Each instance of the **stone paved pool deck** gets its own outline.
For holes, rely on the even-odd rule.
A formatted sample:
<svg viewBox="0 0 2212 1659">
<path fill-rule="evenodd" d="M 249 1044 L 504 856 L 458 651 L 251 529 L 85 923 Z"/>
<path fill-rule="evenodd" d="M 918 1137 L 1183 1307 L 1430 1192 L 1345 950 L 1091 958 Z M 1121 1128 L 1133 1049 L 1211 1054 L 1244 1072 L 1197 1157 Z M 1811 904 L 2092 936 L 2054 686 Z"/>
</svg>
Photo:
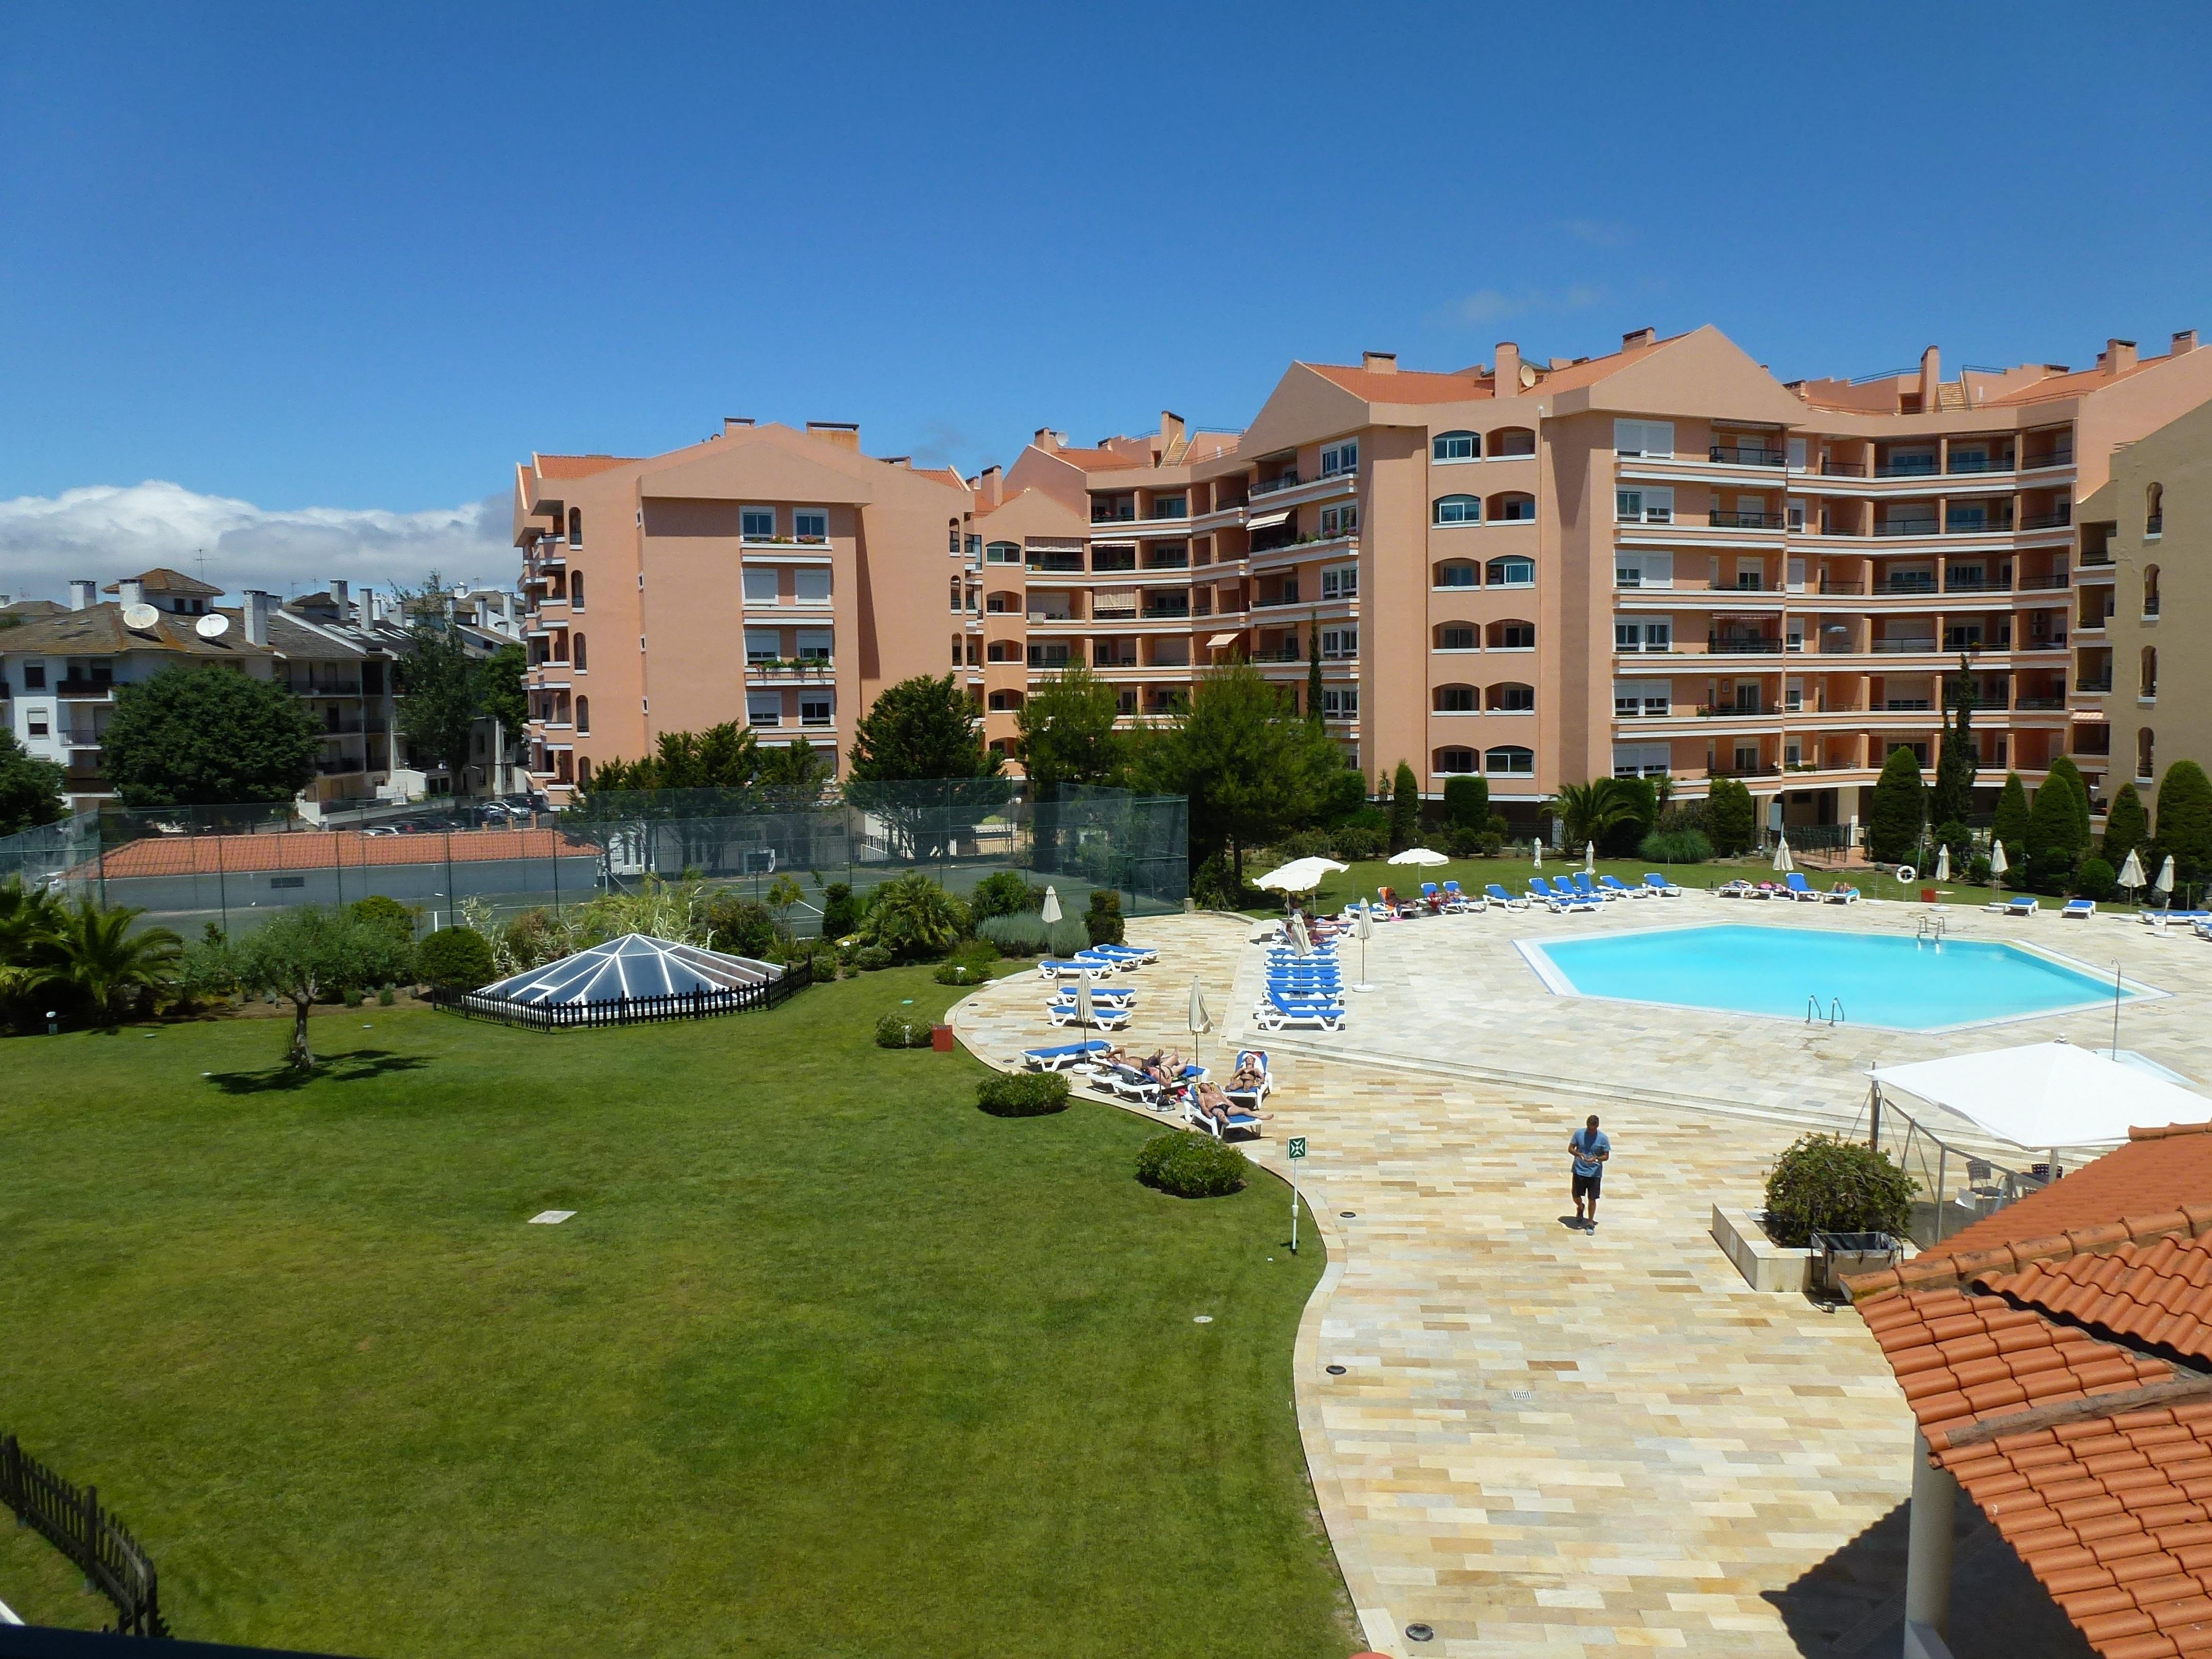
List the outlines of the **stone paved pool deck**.
<svg viewBox="0 0 2212 1659">
<path fill-rule="evenodd" d="M 1255 1040 L 1279 1060 L 1268 1129 L 1250 1155 L 1279 1174 L 1286 1137 L 1309 1139 L 1300 1178 L 1331 1255 L 1297 1334 L 1294 1393 L 1319 1505 L 1370 1644 L 1389 1655 L 1563 1655 L 1631 1645 L 1753 1655 L 1894 1653 L 1911 1419 L 1861 1322 L 1794 1295 L 1753 1292 L 1707 1235 L 1713 1203 L 1754 1204 L 1771 1160 L 1802 1127 L 1847 1122 L 1863 1095 L 1865 1060 L 1920 1058 L 2066 1034 L 2088 1045 L 2109 1042 L 2110 1012 L 1937 1035 L 1880 1032 L 1553 997 L 1512 947 L 1513 938 L 1735 921 L 1911 933 L 1921 906 L 1771 907 L 1693 896 L 1618 902 L 1595 917 L 1497 912 L 1378 929 L 1348 1032 L 1252 1038 L 1247 1023 L 1259 962 L 1243 919 L 1186 915 L 1131 923 L 1164 959 L 1124 981 L 1140 991 L 1130 1045 L 1191 1047 L 1185 1012 L 1195 975 L 1220 1031 L 1200 1042 L 1208 1064 Z M 2180 994 L 2124 1012 L 2121 1042 L 2193 1078 L 2212 1077 L 2212 945 L 2114 921 L 2013 922 L 1952 909 L 1953 937 L 2024 937 Z M 1954 1647 L 2021 1659 L 2087 1651 L 1986 1528 L 1961 1544 Z M 1070 1036 L 1044 1024 L 1042 981 L 1027 973 L 979 991 L 954 1013 L 961 1040 L 989 1060 L 1016 1064 L 1021 1048 Z M 1617 1150 L 1595 1234 L 1569 1230 L 1565 1139 L 1589 1109 L 1601 1110 Z"/>
</svg>

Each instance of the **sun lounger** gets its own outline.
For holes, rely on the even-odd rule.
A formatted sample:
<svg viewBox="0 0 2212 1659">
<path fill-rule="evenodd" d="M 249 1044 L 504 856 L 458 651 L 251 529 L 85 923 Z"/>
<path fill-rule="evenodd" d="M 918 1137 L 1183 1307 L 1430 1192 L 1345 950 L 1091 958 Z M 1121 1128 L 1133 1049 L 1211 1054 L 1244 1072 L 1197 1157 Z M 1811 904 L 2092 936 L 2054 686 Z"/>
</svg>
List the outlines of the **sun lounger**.
<svg viewBox="0 0 2212 1659">
<path fill-rule="evenodd" d="M 1988 908 L 2010 916 L 2027 918 L 2039 915 L 2041 907 L 2033 896 L 2019 896 L 2009 900 L 1993 904 Z"/>
<path fill-rule="evenodd" d="M 1341 1003 L 1294 1002 L 1270 992 L 1265 1001 L 1255 1012 L 1255 1022 L 1265 1030 L 1279 1030 L 1292 1027 L 1303 1027 L 1337 1032 L 1346 1028 L 1346 1011 Z"/>
<path fill-rule="evenodd" d="M 1098 965 L 1115 973 L 1133 972 L 1142 964 L 1139 960 L 1121 956 L 1105 954 L 1091 949 L 1077 951 L 1074 960 Z"/>
<path fill-rule="evenodd" d="M 1448 879 L 1443 884 L 1443 905 L 1446 911 L 1468 912 L 1479 912 L 1486 908 L 1486 901 L 1480 896 L 1471 896 L 1466 894 L 1456 879 Z"/>
<path fill-rule="evenodd" d="M 1839 881 L 1819 896 L 1822 902 L 1827 903 L 1851 904 L 1860 902 L 1863 896 L 1856 887 Z"/>
<path fill-rule="evenodd" d="M 1133 988 L 1095 986 L 1091 992 L 1095 1002 L 1121 1006 L 1134 1006 L 1139 994 Z M 1073 986 L 1058 986 L 1054 994 L 1055 1000 L 1073 1002 L 1075 994 Z"/>
<path fill-rule="evenodd" d="M 1533 900 L 1545 903 L 1557 914 L 1597 910 L 1601 906 L 1598 899 L 1583 896 L 1561 880 L 1556 886 L 1547 884 L 1543 877 L 1532 877 L 1530 892 Z"/>
<path fill-rule="evenodd" d="M 2172 910 L 2144 909 L 2139 913 L 2139 920 L 2146 925 L 2170 924 L 2178 923 L 2194 925 L 2212 918 L 2212 912 L 2195 909 Z"/>
<path fill-rule="evenodd" d="M 1077 954 L 1080 956 L 1097 956 L 1146 964 L 1158 960 L 1158 951 L 1150 948 L 1114 944 L 1101 944 L 1091 946 Z"/>
<path fill-rule="evenodd" d="M 1100 960 L 1079 958 L 1073 959 L 1041 958 L 1036 969 L 1041 976 L 1048 980 L 1062 978 L 1090 977 L 1095 979 L 1116 971 L 1110 964 Z"/>
<path fill-rule="evenodd" d="M 1723 884 L 1715 890 L 1717 897 L 1741 899 L 1753 896 L 1757 890 L 1751 882 L 1739 878 Z"/>
<path fill-rule="evenodd" d="M 1501 905 L 1510 911 L 1521 911 L 1529 908 L 1530 901 L 1525 897 L 1515 898 L 1498 883 L 1491 883 L 1486 884 L 1485 892 L 1490 900 Z"/>
<path fill-rule="evenodd" d="M 2085 898 L 2076 898 L 2068 902 L 2057 914 L 2063 918 L 2086 919 L 2094 915 L 2097 908 L 2094 901 Z"/>
<path fill-rule="evenodd" d="M 1647 872 L 1644 879 L 1643 889 L 1648 895 L 1676 897 L 1682 896 L 1683 890 L 1659 872 Z"/>
<path fill-rule="evenodd" d="M 1608 873 L 1598 877 L 1599 887 L 1614 896 L 1640 898 L 1652 896 L 1652 890 L 1624 883 L 1619 878 Z"/>
<path fill-rule="evenodd" d="M 1105 1030 L 1118 1030 L 1127 1026 L 1132 1016 L 1130 1010 L 1101 1003 L 1094 1005 L 1087 1023 L 1088 1028 Z M 1074 1003 L 1056 1001 L 1048 1005 L 1047 1012 L 1051 1024 L 1062 1027 L 1085 1025 Z"/>
<path fill-rule="evenodd" d="M 1231 1097 L 1231 1105 L 1225 1122 L 1203 1110 L 1198 1102 L 1197 1091 L 1194 1088 L 1182 1091 L 1180 1097 L 1183 1103 L 1183 1120 L 1191 1127 L 1218 1139 L 1226 1140 L 1230 1133 L 1249 1133 L 1257 1137 L 1261 1132 L 1261 1120 L 1256 1109 L 1238 1104 L 1235 1097 Z"/>
<path fill-rule="evenodd" d="M 1249 1066 L 1256 1067 L 1261 1073 L 1261 1080 L 1256 1086 L 1243 1089 L 1225 1087 L 1224 1091 L 1231 1101 L 1255 1110 L 1273 1089 L 1271 1069 L 1265 1051 L 1249 1050 L 1237 1053 L 1232 1073 L 1244 1070 Z"/>
<path fill-rule="evenodd" d="M 1023 1059 L 1028 1068 L 1036 1071 L 1059 1071 L 1086 1061 L 1107 1051 L 1112 1045 L 1101 1039 L 1032 1048 L 1024 1051 Z"/>
<path fill-rule="evenodd" d="M 1574 892 L 1583 897 L 1602 902 L 1610 902 L 1614 896 L 1596 887 L 1586 872 L 1577 872 L 1571 876 Z M 1558 884 L 1563 890 L 1566 887 L 1564 880 Z"/>
<path fill-rule="evenodd" d="M 1819 903 L 1821 900 L 1821 895 L 1809 885 L 1802 873 L 1793 870 L 1785 873 L 1786 888 L 1778 890 L 1778 896 L 1785 896 L 1795 902 Z"/>
</svg>

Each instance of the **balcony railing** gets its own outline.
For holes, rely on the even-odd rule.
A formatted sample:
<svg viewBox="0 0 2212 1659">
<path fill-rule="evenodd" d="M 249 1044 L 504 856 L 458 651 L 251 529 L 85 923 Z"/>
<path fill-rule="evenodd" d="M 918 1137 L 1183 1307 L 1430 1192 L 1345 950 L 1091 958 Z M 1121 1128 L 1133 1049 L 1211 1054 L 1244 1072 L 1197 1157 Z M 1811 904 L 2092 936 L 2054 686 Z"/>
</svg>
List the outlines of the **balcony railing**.
<svg viewBox="0 0 2212 1659">
<path fill-rule="evenodd" d="M 1778 467 L 1784 465 L 1787 457 L 1784 451 L 1756 446 L 1715 444 L 1709 447 L 1709 459 L 1717 462 Z"/>
<path fill-rule="evenodd" d="M 2100 678 L 2084 676 L 2076 680 L 2075 689 L 2078 693 L 2091 694 L 2104 694 L 2112 691 L 2113 681 L 2109 674 Z"/>
<path fill-rule="evenodd" d="M 2021 459 L 2020 470 L 2025 471 L 2072 465 L 2075 455 L 2069 446 L 2039 454 L 2025 455 Z"/>
<path fill-rule="evenodd" d="M 2018 577 L 2014 583 L 2014 589 L 2022 592 L 2045 592 L 2066 591 L 2071 585 L 2069 575 L 2063 574 Z"/>
<path fill-rule="evenodd" d="M 54 684 L 54 695 L 65 699 L 103 699 L 112 696 L 114 689 L 112 681 L 65 678 Z"/>
<path fill-rule="evenodd" d="M 1716 765 L 1706 769 L 1705 775 L 1709 779 L 1717 778 L 1735 779 L 1779 775 L 1783 769 L 1779 765 L 1762 763 L 1747 765 Z"/>
<path fill-rule="evenodd" d="M 1944 587 L 1945 592 L 1952 593 L 1975 593 L 1979 592 L 2002 593 L 2011 592 L 2013 584 L 2008 579 L 1947 574 Z"/>
<path fill-rule="evenodd" d="M 1748 705 L 1739 703 L 1698 704 L 1696 712 L 1699 717 L 1724 719 L 1773 716 L 1784 712 L 1780 705 L 1771 703 L 1755 703 Z"/>
<path fill-rule="evenodd" d="M 1284 595 L 1255 597 L 1250 603 L 1255 609 L 1319 603 L 1318 601 L 1301 599 L 1296 593 Z"/>
<path fill-rule="evenodd" d="M 2110 568 L 2114 562 L 2109 550 L 2083 550 L 2080 562 L 2083 567 Z"/>
<path fill-rule="evenodd" d="M 2063 696 L 2021 696 L 2014 699 L 2012 707 L 2015 711 L 2039 711 L 2063 709 L 2066 706 L 2066 699 Z"/>
<path fill-rule="evenodd" d="M 1867 584 L 1862 580 L 1829 578 L 1824 575 L 1820 580 L 1818 592 L 1824 594 L 1860 595 L 1867 592 Z"/>
<path fill-rule="evenodd" d="M 1137 516 L 1133 507 L 1121 510 L 1102 510 L 1094 507 L 1091 515 L 1091 522 L 1094 524 L 1130 523 L 1136 521 Z"/>
<path fill-rule="evenodd" d="M 1877 594 L 1911 594 L 1931 595 L 1936 592 L 1935 578 L 1932 574 L 1906 574 L 1878 578 L 1872 583 L 1872 591 Z"/>
<path fill-rule="evenodd" d="M 1889 520 L 1876 521 L 1874 532 L 1876 537 L 1928 536 L 1938 533 L 1938 522 L 1934 517 L 1925 519 Z"/>
<path fill-rule="evenodd" d="M 1954 455 L 1950 458 L 1948 471 L 1953 475 L 1965 475 L 2011 472 L 2014 469 L 2012 456 L 1984 457 L 1960 456 Z"/>
<path fill-rule="evenodd" d="M 1877 707 L 1883 712 L 1928 712 L 1933 709 L 1932 700 L 1925 697 L 1915 698 L 1904 698 L 1892 697 L 1881 701 Z"/>
<path fill-rule="evenodd" d="M 2021 531 L 2029 531 L 2065 527 L 2071 525 L 2070 504 L 2050 512 L 2024 515 L 2017 520 L 2017 528 Z"/>
<path fill-rule="evenodd" d="M 1854 477 L 1865 477 L 1868 470 L 1864 464 L 1844 462 L 1823 459 L 1820 471 L 1825 476 Z"/>
<path fill-rule="evenodd" d="M 1142 608 L 1146 619 L 1175 619 L 1188 618 L 1191 614 L 1188 604 L 1175 605 L 1148 603 Z"/>
<path fill-rule="evenodd" d="M 1031 556 L 1026 562 L 1026 568 L 1030 571 L 1046 574 L 1081 574 L 1084 568 L 1081 554 Z"/>
<path fill-rule="evenodd" d="M 1781 529 L 1785 526 L 1783 514 L 1736 509 L 1712 509 L 1709 514 L 1709 522 L 1712 526 L 1756 529 Z"/>
<path fill-rule="evenodd" d="M 1877 462 L 1874 475 L 1878 477 L 1906 477 L 1936 476 L 1940 471 L 1936 458 L 1932 455 L 1895 459 Z"/>
<path fill-rule="evenodd" d="M 1187 569 L 1189 566 L 1189 559 L 1187 553 L 1182 556 L 1155 556 L 1146 560 L 1144 568 L 1148 569 Z"/>
<path fill-rule="evenodd" d="M 1293 471 L 1275 478 L 1255 481 L 1249 488 L 1249 495 L 1254 498 L 1295 487 L 1304 482 Z"/>
<path fill-rule="evenodd" d="M 1098 622 L 1120 621 L 1134 621 L 1138 616 L 1137 607 L 1133 605 L 1121 606 L 1093 605 L 1092 620 Z"/>
<path fill-rule="evenodd" d="M 1872 654 L 1924 654 L 1936 653 L 1939 648 L 1935 639 L 1931 636 L 1925 638 L 1905 639 L 1878 639 L 1871 641 L 1869 649 Z"/>
<path fill-rule="evenodd" d="M 1708 635 L 1708 653 L 1714 654 L 1782 654 L 1785 642 L 1779 637 L 1712 634 Z"/>
</svg>

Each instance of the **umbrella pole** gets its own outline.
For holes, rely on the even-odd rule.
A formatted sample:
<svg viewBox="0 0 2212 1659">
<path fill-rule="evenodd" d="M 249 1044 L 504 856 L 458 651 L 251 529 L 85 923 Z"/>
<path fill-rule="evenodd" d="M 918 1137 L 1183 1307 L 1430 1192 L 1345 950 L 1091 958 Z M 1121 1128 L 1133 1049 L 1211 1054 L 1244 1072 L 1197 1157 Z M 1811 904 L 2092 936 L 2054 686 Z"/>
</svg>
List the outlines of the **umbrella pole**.
<svg viewBox="0 0 2212 1659">
<path fill-rule="evenodd" d="M 2120 963 L 2115 960 L 2115 988 L 2112 1048 L 2110 1057 L 2118 1061 L 2120 1010 L 2122 995 L 2122 974 Z"/>
</svg>

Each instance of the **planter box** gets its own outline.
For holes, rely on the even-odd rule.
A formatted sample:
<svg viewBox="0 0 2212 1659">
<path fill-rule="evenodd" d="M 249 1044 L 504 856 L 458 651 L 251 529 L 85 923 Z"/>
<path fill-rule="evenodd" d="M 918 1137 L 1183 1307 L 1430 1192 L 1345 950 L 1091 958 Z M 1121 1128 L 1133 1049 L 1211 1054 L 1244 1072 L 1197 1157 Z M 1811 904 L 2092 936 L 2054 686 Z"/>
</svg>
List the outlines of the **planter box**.
<svg viewBox="0 0 2212 1659">
<path fill-rule="evenodd" d="M 1874 1272 L 1896 1265 L 1902 1254 L 1898 1240 L 1882 1232 L 1815 1232 L 1812 1236 L 1811 1253 L 1817 1288 L 1831 1295 L 1841 1297 L 1847 1294 L 1841 1281 L 1847 1277 Z"/>
<path fill-rule="evenodd" d="M 1754 1291 L 1804 1293 L 1809 1283 L 1812 1251 L 1805 1248 L 1784 1248 L 1769 1240 L 1757 1214 L 1747 1209 L 1728 1209 L 1716 1204 L 1712 1210 L 1711 1234 Z"/>
</svg>

